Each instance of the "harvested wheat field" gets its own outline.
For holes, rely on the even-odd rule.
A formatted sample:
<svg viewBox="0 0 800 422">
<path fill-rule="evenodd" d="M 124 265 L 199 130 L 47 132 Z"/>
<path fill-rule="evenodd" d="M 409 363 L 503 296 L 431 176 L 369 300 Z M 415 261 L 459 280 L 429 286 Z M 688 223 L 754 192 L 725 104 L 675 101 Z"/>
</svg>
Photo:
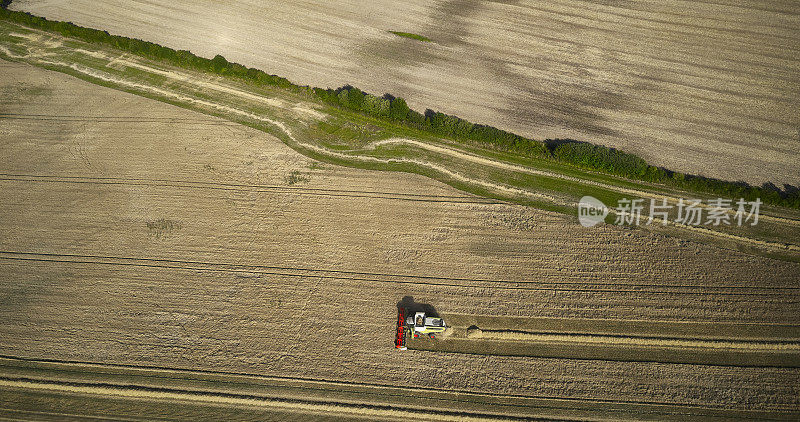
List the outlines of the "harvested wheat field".
<svg viewBox="0 0 800 422">
<path fill-rule="evenodd" d="M 604 408 L 609 418 L 650 416 L 791 417 L 800 410 L 800 370 L 794 365 L 742 366 L 396 351 L 391 342 L 399 300 L 406 295 L 443 313 L 503 317 L 588 319 L 714 323 L 797 326 L 800 322 L 799 264 L 753 256 L 642 231 L 608 226 L 585 229 L 564 215 L 478 198 L 418 175 L 353 169 L 314 162 L 260 131 L 20 63 L 0 62 L 0 140 L 2 144 L 0 236 L 0 355 L 35 360 L 40 363 L 0 362 L 2 398 L 17 407 L 6 416 L 31 417 L 38 408 L 56 412 L 61 399 L 80 408 L 83 395 L 103 397 L 96 415 L 129 414 L 136 398 L 193 403 L 182 417 L 242 418 L 241 408 L 267 406 L 273 413 L 370 415 L 347 408 L 349 402 L 372 404 L 373 418 L 417 417 L 446 419 L 472 416 L 571 416 Z M 452 395 L 397 415 L 389 397 L 443 394 L 461 394 L 461 406 Z M 175 378 L 175 393 L 148 387 L 163 369 L 193 371 Z M 196 382 L 220 395 L 194 397 Z M 362 387 L 345 398 L 338 383 Z M 50 367 L 78 363 L 83 363 L 79 372 Z M 232 388 L 231 374 L 249 377 Z M 153 418 L 171 413 L 149 406 Z M 135 394 L 124 389 L 131 384 L 145 386 Z M 295 391 L 311 391 L 301 404 Z M 323 383 L 311 389 L 295 383 Z"/>
<path fill-rule="evenodd" d="M 624 2 L 559 0 L 554 2 L 453 0 L 396 2 L 390 1 L 286 2 L 282 1 L 168 2 L 15 0 L 11 8 L 146 40 L 210 57 L 221 53 L 228 59 L 286 77 L 297 83 L 336 88 L 348 83 L 377 94 L 388 93 L 406 98 L 412 107 L 422 110 L 427 107 L 536 138 L 572 138 L 612 146 L 640 155 L 653 164 L 688 173 L 758 184 L 765 182 L 800 184 L 800 95 L 800 6 L 795 1 L 755 2 L 710 1 Z M 430 43 L 398 36 L 387 31 L 404 31 L 430 38 Z"/>
<path fill-rule="evenodd" d="M 442 316 L 449 326 L 440 338 L 432 340 L 423 336 L 407 341 L 407 347 L 417 350 L 448 351 L 452 352 L 512 356 L 555 357 L 633 362 L 655 362 L 747 366 L 800 367 L 798 356 L 800 349 L 800 327 L 788 324 L 754 324 L 682 321 L 610 320 L 569 318 L 531 318 L 446 314 Z"/>
</svg>

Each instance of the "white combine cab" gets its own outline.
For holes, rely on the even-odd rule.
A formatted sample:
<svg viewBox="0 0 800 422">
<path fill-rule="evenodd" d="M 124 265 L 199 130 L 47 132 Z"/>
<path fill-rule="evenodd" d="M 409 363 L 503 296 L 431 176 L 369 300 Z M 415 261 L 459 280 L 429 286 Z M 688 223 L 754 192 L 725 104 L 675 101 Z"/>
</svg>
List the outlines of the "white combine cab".
<svg viewBox="0 0 800 422">
<path fill-rule="evenodd" d="M 444 332 L 447 327 L 442 318 L 427 316 L 425 312 L 417 312 L 412 316 L 408 314 L 407 309 L 401 308 L 398 311 L 398 320 L 395 344 L 396 348 L 406 350 L 406 336 L 411 334 L 412 338 L 417 338 L 421 335 L 427 335 L 430 339 L 435 339 L 436 335 Z"/>
</svg>

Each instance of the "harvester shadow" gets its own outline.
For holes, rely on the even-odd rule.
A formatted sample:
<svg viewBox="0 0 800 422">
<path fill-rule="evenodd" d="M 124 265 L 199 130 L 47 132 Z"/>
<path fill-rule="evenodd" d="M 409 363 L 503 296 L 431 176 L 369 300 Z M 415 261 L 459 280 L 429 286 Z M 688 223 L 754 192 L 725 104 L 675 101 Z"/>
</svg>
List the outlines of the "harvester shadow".
<svg viewBox="0 0 800 422">
<path fill-rule="evenodd" d="M 439 318 L 440 317 L 437 311 L 432 305 L 416 302 L 412 296 L 404 296 L 397 304 L 397 310 L 406 309 L 408 315 L 412 315 L 417 312 L 423 312 L 429 317 Z"/>
</svg>

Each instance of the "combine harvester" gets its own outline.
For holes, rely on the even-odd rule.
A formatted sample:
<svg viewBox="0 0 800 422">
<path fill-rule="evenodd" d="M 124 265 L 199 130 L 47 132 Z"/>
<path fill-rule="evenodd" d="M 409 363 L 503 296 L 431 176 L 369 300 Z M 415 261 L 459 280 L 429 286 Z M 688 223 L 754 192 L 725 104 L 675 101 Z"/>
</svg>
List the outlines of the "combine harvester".
<svg viewBox="0 0 800 422">
<path fill-rule="evenodd" d="M 421 334 L 427 335 L 431 339 L 435 339 L 436 335 L 444 332 L 447 327 L 442 318 L 426 316 L 426 312 L 416 312 L 412 317 L 407 308 L 400 307 L 398 310 L 398 315 L 395 345 L 397 349 L 406 350 L 406 343 L 407 335 L 417 339 Z"/>
</svg>

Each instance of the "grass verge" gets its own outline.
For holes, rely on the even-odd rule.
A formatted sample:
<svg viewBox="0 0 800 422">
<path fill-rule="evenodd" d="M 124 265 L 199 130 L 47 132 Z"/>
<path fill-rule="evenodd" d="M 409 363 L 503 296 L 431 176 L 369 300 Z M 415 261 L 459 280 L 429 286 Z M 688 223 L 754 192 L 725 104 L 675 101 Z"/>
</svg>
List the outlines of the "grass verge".
<svg viewBox="0 0 800 422">
<path fill-rule="evenodd" d="M 423 42 L 431 42 L 432 40 L 424 36 L 417 34 L 407 32 L 395 31 L 387 31 L 397 36 L 411 39 Z"/>
</svg>

